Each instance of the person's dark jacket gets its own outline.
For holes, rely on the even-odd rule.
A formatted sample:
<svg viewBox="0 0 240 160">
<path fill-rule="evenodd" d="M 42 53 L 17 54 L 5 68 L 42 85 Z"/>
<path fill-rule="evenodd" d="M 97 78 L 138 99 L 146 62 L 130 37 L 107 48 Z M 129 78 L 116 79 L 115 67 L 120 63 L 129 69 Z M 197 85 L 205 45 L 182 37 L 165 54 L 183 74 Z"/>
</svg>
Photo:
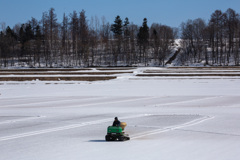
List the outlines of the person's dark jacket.
<svg viewBox="0 0 240 160">
<path fill-rule="evenodd" d="M 117 119 L 115 119 L 112 126 L 120 126 L 120 121 Z"/>
</svg>

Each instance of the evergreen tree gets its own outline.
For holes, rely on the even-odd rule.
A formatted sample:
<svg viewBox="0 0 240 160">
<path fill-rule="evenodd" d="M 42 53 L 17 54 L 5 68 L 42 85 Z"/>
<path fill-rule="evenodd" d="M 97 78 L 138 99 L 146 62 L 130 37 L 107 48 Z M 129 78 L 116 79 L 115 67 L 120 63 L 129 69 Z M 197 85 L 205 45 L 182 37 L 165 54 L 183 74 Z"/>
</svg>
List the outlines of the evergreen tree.
<svg viewBox="0 0 240 160">
<path fill-rule="evenodd" d="M 139 30 L 138 37 L 138 39 L 139 43 L 143 44 L 147 44 L 148 43 L 149 35 L 149 28 L 147 24 L 147 20 L 148 19 L 144 18 L 143 23 Z"/>
<path fill-rule="evenodd" d="M 24 24 L 22 24 L 20 30 L 19 31 L 19 35 L 18 33 L 21 45 L 21 57 L 24 53 L 24 46 L 26 39 L 25 41 L 26 38 L 25 37 Z"/>
<path fill-rule="evenodd" d="M 26 41 L 29 41 L 33 39 L 34 37 L 34 32 L 32 27 L 31 24 L 27 24 L 25 30 L 25 35 Z"/>
<path fill-rule="evenodd" d="M 121 16 L 117 16 L 115 19 L 114 24 L 112 24 L 111 29 L 111 30 L 114 34 L 114 36 L 116 40 L 116 44 L 114 44 L 112 53 L 113 55 L 113 59 L 114 65 L 117 65 L 118 57 L 121 53 L 121 49 L 122 37 L 123 27 L 122 29 L 123 25 L 122 27 L 122 21 L 120 17 Z"/>
<path fill-rule="evenodd" d="M 115 19 L 114 24 L 112 24 L 111 29 L 111 31 L 115 34 L 113 35 L 117 38 L 122 35 L 123 30 L 122 27 L 122 21 L 120 17 L 121 16 L 117 16 Z"/>
<path fill-rule="evenodd" d="M 128 38 L 130 36 L 130 32 L 128 27 L 129 23 L 129 20 L 126 16 L 124 23 L 123 27 L 124 25 L 124 38 Z"/>
<path fill-rule="evenodd" d="M 124 58 L 123 56 L 124 61 L 126 61 L 127 65 L 129 65 L 131 60 L 130 59 L 131 55 L 130 57 L 130 34 L 129 25 L 129 21 L 127 17 L 126 16 L 123 27 L 124 33 L 124 41 L 123 39 L 124 46 L 123 44 L 124 56 L 123 54 Z"/>
<path fill-rule="evenodd" d="M 149 36 L 149 28 L 147 24 L 147 18 L 144 18 L 143 21 L 143 23 L 139 30 L 139 32 L 137 36 L 138 40 L 139 47 L 140 53 L 140 62 L 142 62 L 142 57 L 143 59 L 143 60 L 145 64 L 146 65 L 147 65 L 146 62 L 147 64 L 146 50 L 148 46 L 149 40 L 148 42 Z"/>
</svg>

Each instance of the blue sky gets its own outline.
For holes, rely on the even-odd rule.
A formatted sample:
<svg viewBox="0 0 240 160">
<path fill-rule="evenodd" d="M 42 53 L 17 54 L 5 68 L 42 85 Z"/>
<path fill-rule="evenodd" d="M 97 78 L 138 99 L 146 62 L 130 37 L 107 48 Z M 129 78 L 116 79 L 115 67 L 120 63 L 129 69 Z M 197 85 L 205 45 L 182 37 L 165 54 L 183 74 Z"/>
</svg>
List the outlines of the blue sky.
<svg viewBox="0 0 240 160">
<path fill-rule="evenodd" d="M 219 9 L 225 12 L 229 8 L 233 8 L 236 12 L 240 13 L 240 0 L 117 0 L 50 0 L 0 0 L 0 22 L 4 22 L 11 27 L 18 23 L 25 23 L 33 17 L 40 20 L 43 12 L 48 11 L 51 7 L 55 8 L 59 23 L 60 22 L 64 13 L 69 14 L 75 10 L 79 13 L 83 8 L 86 12 L 87 18 L 89 19 L 93 16 L 98 16 L 99 20 L 104 15 L 108 22 L 113 23 L 114 19 L 118 14 L 123 20 L 127 16 L 131 22 L 140 25 L 145 17 L 148 19 L 148 24 L 150 25 L 154 22 L 168 25 L 173 27 L 177 27 L 184 21 L 188 19 L 202 18 L 208 21 L 212 13 L 217 9 Z"/>
</svg>

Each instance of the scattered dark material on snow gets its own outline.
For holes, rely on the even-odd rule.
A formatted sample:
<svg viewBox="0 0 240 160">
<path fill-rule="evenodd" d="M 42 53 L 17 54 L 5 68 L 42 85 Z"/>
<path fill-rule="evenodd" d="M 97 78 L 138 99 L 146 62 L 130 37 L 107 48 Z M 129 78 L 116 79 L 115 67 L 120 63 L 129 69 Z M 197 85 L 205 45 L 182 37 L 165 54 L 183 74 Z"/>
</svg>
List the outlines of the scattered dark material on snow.
<svg viewBox="0 0 240 160">
<path fill-rule="evenodd" d="M 97 76 L 99 77 L 0 77 L 0 81 L 32 81 L 36 80 L 43 81 L 93 81 L 108 80 L 115 79 L 118 77 L 114 76 L 105 76 L 107 77 L 101 76 L 103 77 Z"/>
</svg>

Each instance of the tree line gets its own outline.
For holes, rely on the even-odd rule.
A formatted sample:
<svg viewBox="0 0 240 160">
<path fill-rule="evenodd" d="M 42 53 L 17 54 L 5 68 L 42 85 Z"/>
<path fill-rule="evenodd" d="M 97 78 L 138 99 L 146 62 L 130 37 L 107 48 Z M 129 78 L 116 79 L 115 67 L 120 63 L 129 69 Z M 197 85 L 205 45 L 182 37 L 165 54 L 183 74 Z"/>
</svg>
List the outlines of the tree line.
<svg viewBox="0 0 240 160">
<path fill-rule="evenodd" d="M 218 9 L 212 14 L 208 24 L 202 19 L 189 20 L 181 24 L 180 30 L 181 40 L 177 47 L 175 40 L 179 33 L 178 29 L 165 25 L 153 23 L 149 28 L 147 18 L 144 18 L 141 26 L 129 22 L 128 18 L 123 19 L 119 16 L 116 16 L 115 20 L 111 25 L 103 16 L 100 20 L 97 16 L 87 19 L 84 9 L 80 12 L 74 11 L 69 15 L 63 14 L 62 22 L 59 23 L 54 8 L 50 8 L 49 11 L 43 13 L 40 21 L 34 18 L 23 24 L 16 24 L 13 28 L 7 27 L 2 23 L 0 34 L 0 67 L 18 66 L 35 67 L 78 67 L 101 66 L 128 66 L 139 65 L 146 66 L 150 65 L 159 66 L 164 66 L 167 60 L 176 52 L 178 54 L 175 63 L 181 65 L 185 65 L 204 62 L 207 65 L 230 65 L 234 60 L 234 65 L 239 65 L 240 25 L 240 21 L 239 14 L 229 8 L 224 14 Z M 179 48 L 178 53 L 176 48 Z"/>
<path fill-rule="evenodd" d="M 182 51 L 179 57 L 180 64 L 187 64 L 204 62 L 205 65 L 225 65 L 223 66 L 232 65 L 239 65 L 240 60 L 239 57 L 240 35 L 240 17 L 238 13 L 232 9 L 229 8 L 226 12 L 222 12 L 221 10 L 217 10 L 212 14 L 208 23 L 206 23 L 203 19 L 199 18 L 198 19 L 190 20 L 181 24 L 181 29 L 182 33 L 181 40 L 182 38 L 181 45 Z"/>
</svg>

